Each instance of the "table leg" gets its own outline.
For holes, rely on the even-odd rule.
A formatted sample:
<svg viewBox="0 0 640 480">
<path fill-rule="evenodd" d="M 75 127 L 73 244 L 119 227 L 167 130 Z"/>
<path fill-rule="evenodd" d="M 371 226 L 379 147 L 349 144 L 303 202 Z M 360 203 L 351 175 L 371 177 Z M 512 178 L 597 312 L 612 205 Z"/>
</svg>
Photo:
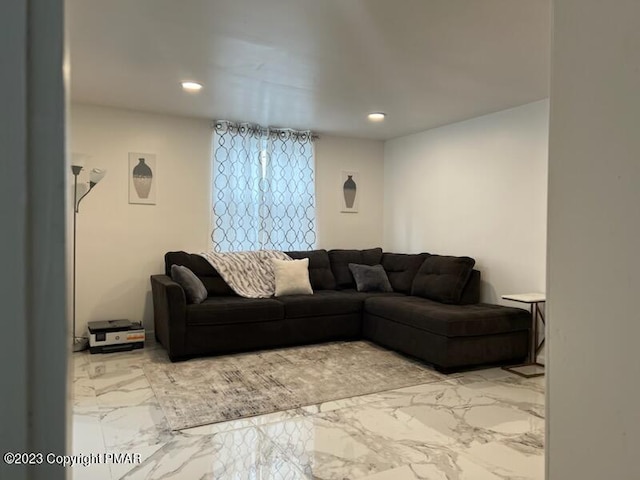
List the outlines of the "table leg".
<svg viewBox="0 0 640 480">
<path fill-rule="evenodd" d="M 537 361 L 537 357 L 538 353 L 539 353 L 544 345 L 546 338 L 543 338 L 541 342 L 538 342 L 537 338 L 539 337 L 539 329 L 536 338 L 536 353 L 535 351 L 536 356 L 535 361 Z M 546 323 L 545 318 L 539 306 L 537 308 L 536 323 L 537 325 L 537 319 L 539 318 L 543 327 L 544 325 L 545 327 Z"/>
<path fill-rule="evenodd" d="M 544 371 L 535 371 L 535 367 L 539 367 L 544 368 L 544 365 L 537 363 L 537 354 L 539 350 L 538 345 L 538 317 L 541 317 L 544 325 L 544 318 L 539 308 L 539 303 L 533 302 L 530 310 L 532 323 L 530 333 L 529 349 L 527 363 L 520 365 L 501 367 L 505 370 L 523 377 L 528 378 L 536 377 L 544 375 Z M 522 372 L 515 369 L 524 367 L 534 368 L 534 372 L 530 373 Z"/>
</svg>

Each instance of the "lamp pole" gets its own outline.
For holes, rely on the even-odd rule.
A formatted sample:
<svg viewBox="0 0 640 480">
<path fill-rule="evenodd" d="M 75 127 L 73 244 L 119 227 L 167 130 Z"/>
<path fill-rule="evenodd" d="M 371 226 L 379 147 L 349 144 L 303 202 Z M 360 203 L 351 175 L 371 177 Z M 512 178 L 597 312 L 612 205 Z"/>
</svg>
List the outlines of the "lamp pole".
<svg viewBox="0 0 640 480">
<path fill-rule="evenodd" d="M 84 336 L 80 337 L 76 337 L 76 248 L 77 226 L 77 216 L 79 212 L 79 205 L 82 200 L 106 174 L 106 170 L 94 168 L 90 172 L 89 189 L 79 198 L 77 189 L 78 183 L 78 176 L 84 168 L 80 165 L 72 165 L 72 172 L 74 176 L 74 202 L 73 207 L 74 211 L 73 232 L 73 296 L 72 305 L 73 311 L 72 316 L 73 320 L 72 343 L 72 348 L 74 352 L 85 350 L 89 344 L 88 338 Z"/>
<path fill-rule="evenodd" d="M 77 352 L 85 350 L 88 346 L 88 339 L 85 337 L 77 337 L 76 334 L 76 248 L 77 226 L 77 218 L 79 203 L 77 196 L 78 177 L 83 168 L 82 166 L 72 165 L 72 172 L 74 176 L 74 194 L 73 207 L 74 211 L 73 224 L 73 275 L 72 286 L 73 290 L 72 301 L 72 317 L 73 321 L 72 334 L 72 346 L 73 352 Z M 85 196 L 83 195 L 80 200 Z"/>
</svg>

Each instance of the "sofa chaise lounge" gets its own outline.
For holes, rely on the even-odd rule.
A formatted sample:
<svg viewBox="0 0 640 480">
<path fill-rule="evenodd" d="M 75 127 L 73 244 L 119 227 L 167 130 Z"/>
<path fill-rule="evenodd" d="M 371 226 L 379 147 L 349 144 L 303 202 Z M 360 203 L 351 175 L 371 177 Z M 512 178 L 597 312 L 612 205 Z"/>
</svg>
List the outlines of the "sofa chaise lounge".
<svg viewBox="0 0 640 480">
<path fill-rule="evenodd" d="M 472 268 L 475 262 L 467 257 L 450 257 L 426 254 L 400 254 L 383 252 L 379 247 L 365 250 L 317 250 L 305 252 L 286 252 L 293 259 L 309 258 L 309 277 L 314 293 L 310 295 L 295 295 L 256 299 L 237 296 L 208 261 L 201 256 L 180 251 L 165 254 L 165 274 L 151 276 L 156 338 L 167 351 L 172 361 L 203 355 L 211 355 L 339 340 L 366 339 L 433 365 L 438 370 L 448 372 L 481 365 L 514 363 L 526 358 L 530 331 L 530 314 L 525 310 L 480 302 L 480 272 Z M 393 288 L 392 292 L 358 292 L 348 264 L 382 265 Z M 200 304 L 189 303 L 182 287 L 171 279 L 170 272 L 173 264 L 187 267 L 202 281 L 209 296 Z"/>
</svg>

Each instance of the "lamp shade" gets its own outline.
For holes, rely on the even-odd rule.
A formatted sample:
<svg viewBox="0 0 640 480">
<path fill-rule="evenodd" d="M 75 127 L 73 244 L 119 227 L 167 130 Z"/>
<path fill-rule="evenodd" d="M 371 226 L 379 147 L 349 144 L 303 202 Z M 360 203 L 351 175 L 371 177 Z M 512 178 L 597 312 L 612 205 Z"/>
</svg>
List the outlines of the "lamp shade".
<svg viewBox="0 0 640 480">
<path fill-rule="evenodd" d="M 71 165 L 76 167 L 80 167 L 82 169 L 88 162 L 91 157 L 87 154 L 83 153 L 72 152 Z"/>
<path fill-rule="evenodd" d="M 104 169 L 93 168 L 90 172 L 90 186 L 92 187 L 96 185 L 106 174 L 106 170 Z"/>
</svg>

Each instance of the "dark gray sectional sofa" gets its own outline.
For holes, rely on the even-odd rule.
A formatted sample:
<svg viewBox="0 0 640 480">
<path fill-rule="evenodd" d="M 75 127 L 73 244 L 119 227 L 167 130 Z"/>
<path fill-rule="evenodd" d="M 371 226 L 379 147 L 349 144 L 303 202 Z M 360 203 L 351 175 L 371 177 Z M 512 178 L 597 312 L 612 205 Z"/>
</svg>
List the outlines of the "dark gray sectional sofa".
<svg viewBox="0 0 640 480">
<path fill-rule="evenodd" d="M 294 259 L 309 258 L 309 275 L 314 295 L 295 295 L 264 299 L 250 299 L 237 296 L 207 261 L 198 255 L 172 251 L 165 255 L 165 275 L 151 276 L 156 337 L 173 361 L 200 355 L 210 355 L 338 340 L 365 339 L 432 364 L 441 371 L 451 371 L 481 365 L 518 362 L 526 357 L 530 330 L 530 316 L 526 310 L 480 303 L 480 273 L 472 268 L 475 262 L 467 257 L 445 257 L 436 255 L 383 253 L 381 248 L 362 250 L 318 250 L 307 252 L 286 252 Z M 383 266 L 394 292 L 358 292 L 348 263 Z M 208 292 L 208 298 L 201 304 L 189 304 L 181 286 L 169 277 L 172 264 L 187 266 L 201 279 Z"/>
</svg>

